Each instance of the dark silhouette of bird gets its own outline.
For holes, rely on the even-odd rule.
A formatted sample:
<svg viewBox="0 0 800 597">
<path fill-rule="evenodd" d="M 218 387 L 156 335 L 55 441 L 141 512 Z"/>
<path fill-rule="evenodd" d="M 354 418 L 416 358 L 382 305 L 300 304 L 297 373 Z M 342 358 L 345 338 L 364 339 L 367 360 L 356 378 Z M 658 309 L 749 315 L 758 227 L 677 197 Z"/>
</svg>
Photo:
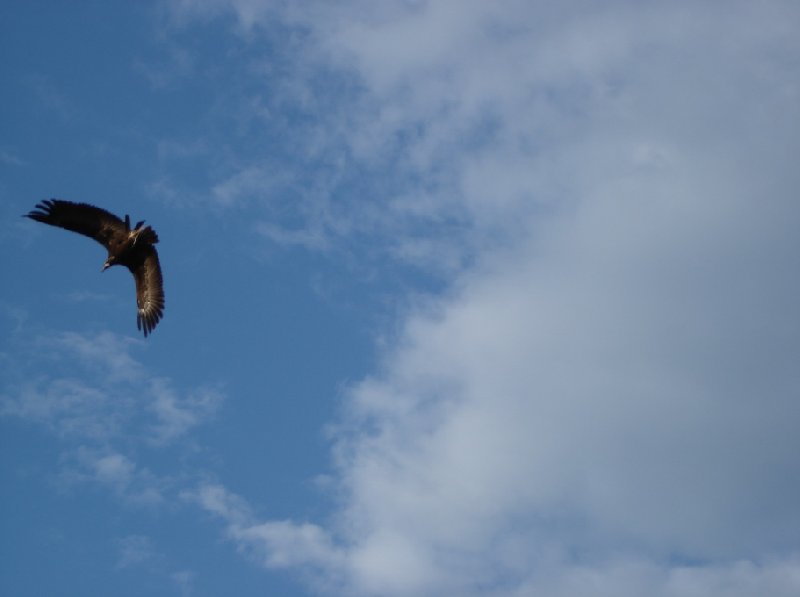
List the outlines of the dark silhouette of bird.
<svg viewBox="0 0 800 597">
<path fill-rule="evenodd" d="M 154 246 L 159 240 L 155 231 L 149 226 L 143 226 L 144 221 L 140 221 L 131 229 L 129 215 L 123 220 L 103 209 L 84 203 L 77 203 L 56 199 L 48 199 L 40 202 L 24 217 L 79 233 L 94 239 L 107 249 L 108 255 L 101 272 L 114 265 L 122 265 L 128 268 L 135 278 L 137 307 L 137 328 L 143 331 L 145 338 L 155 328 L 162 316 L 165 303 L 161 270 L 157 252 Z"/>
</svg>

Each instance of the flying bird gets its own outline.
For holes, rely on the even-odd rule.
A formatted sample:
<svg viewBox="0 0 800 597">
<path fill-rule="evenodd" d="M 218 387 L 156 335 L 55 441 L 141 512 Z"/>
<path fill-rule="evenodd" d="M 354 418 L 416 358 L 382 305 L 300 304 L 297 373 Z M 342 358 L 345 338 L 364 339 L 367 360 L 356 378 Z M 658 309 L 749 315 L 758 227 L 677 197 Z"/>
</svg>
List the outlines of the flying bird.
<svg viewBox="0 0 800 597">
<path fill-rule="evenodd" d="M 143 331 L 145 338 L 155 328 L 162 316 L 165 303 L 161 270 L 157 252 L 154 246 L 159 240 L 155 231 L 149 226 L 143 227 L 144 221 L 140 221 L 131 229 L 129 215 L 123 220 L 103 209 L 87 204 L 55 199 L 48 199 L 40 202 L 24 217 L 79 233 L 94 239 L 107 249 L 108 255 L 101 272 L 115 265 L 123 265 L 129 269 L 135 278 L 137 308 L 137 328 Z"/>
</svg>

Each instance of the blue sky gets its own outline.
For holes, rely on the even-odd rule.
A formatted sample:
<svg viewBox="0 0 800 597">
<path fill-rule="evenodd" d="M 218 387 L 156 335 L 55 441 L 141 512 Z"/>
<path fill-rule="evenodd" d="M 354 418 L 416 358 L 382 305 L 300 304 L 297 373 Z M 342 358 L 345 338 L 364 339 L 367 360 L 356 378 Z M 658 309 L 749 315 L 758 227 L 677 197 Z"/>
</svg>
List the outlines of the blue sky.
<svg viewBox="0 0 800 597">
<path fill-rule="evenodd" d="M 707 596 L 796 595 L 800 590 L 800 316 L 800 203 L 800 41 L 800 10 L 795 2 L 569 2 L 406 0 L 289 3 L 257 0 L 166 0 L 158 2 L 6 2 L 1 9 L 0 257 L 5 281 L 0 290 L 0 593 L 12 595 L 221 595 Z M 106 255 L 96 242 L 19 217 L 49 196 L 88 202 L 151 224 L 157 231 L 166 292 L 165 319 L 146 341 L 136 332 L 133 281 L 125 270 L 98 271 Z"/>
</svg>

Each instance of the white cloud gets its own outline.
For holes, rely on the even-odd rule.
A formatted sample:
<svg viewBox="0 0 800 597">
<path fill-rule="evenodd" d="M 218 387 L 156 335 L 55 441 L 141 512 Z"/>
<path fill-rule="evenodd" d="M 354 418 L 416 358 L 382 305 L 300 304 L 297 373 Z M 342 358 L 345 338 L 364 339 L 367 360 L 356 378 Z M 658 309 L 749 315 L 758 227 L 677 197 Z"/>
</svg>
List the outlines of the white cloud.
<svg viewBox="0 0 800 597">
<path fill-rule="evenodd" d="M 367 225 L 388 234 L 380 247 L 403 258 L 426 257 L 455 222 L 447 258 L 454 276 L 448 294 L 411 316 L 378 372 L 351 388 L 334 442 L 339 510 L 326 524 L 256 521 L 219 486 L 202 504 L 226 520 L 229 536 L 265 564 L 311 571 L 319 590 L 360 595 L 790 595 L 800 590 L 797 443 L 800 339 L 797 169 L 800 86 L 796 70 L 800 13 L 793 3 L 608 3 L 603 5 L 441 1 L 342 4 L 291 14 L 335 66 L 354 73 L 365 92 L 345 117 L 347 150 L 372 175 L 390 163 L 415 183 L 394 186 L 375 202 L 391 208 L 383 219 L 363 196 L 323 212 L 328 221 L 355 221 L 366 201 Z M 250 34 L 259 17 L 233 2 Z M 365 230 L 344 225 L 342 238 Z"/>
<path fill-rule="evenodd" d="M 97 439 L 105 439 L 119 432 L 121 420 L 131 404 L 126 400 L 112 401 L 106 392 L 75 378 L 63 378 L 53 379 L 42 378 L 35 380 L 27 381 L 0 396 L 0 413 L 4 416 L 12 416 L 42 424 L 61 437 L 81 437 Z"/>
<path fill-rule="evenodd" d="M 27 162 L 18 156 L 17 152 L 11 149 L 3 147 L 0 147 L 0 163 L 7 166 L 11 166 L 18 167 L 27 166 Z"/>
<path fill-rule="evenodd" d="M 317 525 L 306 523 L 297 525 L 289 521 L 275 521 L 254 525 L 240 530 L 233 536 L 238 540 L 261 545 L 264 549 L 264 564 L 270 567 L 302 566 L 306 565 L 323 566 L 329 568 L 341 565 L 344 561 L 342 552 L 334 547 L 328 534 Z"/>
<path fill-rule="evenodd" d="M 226 164 L 212 184 L 212 201 L 216 206 L 261 205 L 264 237 L 285 246 L 330 251 L 358 240 L 370 246 L 369 254 L 387 255 L 442 273 L 456 272 L 499 240 L 527 235 L 526 223 L 568 201 L 576 201 L 583 190 L 572 185 L 590 181 L 609 163 L 656 167 L 669 156 L 675 134 L 686 132 L 701 140 L 726 139 L 722 127 L 739 113 L 727 94 L 730 79 L 744 74 L 737 103 L 754 102 L 765 115 L 796 99 L 797 89 L 777 71 L 760 65 L 778 55 L 794 33 L 785 3 L 756 10 L 741 2 L 726 15 L 696 3 L 644 6 L 637 3 L 548 7 L 526 2 L 438 2 L 304 3 L 302 8 L 267 2 L 171 3 L 181 15 L 236 15 L 249 40 L 260 25 L 271 32 L 280 15 L 298 34 L 281 40 L 282 53 L 264 58 L 262 70 L 250 63 L 241 76 L 251 76 L 265 91 L 231 99 L 245 150 L 233 160 L 227 146 L 216 162 Z M 281 152 L 253 150 L 253 140 L 265 134 L 281 138 Z M 770 101 L 757 92 L 764 86 L 777 89 Z M 741 127 L 758 136 L 758 123 L 739 122 Z M 740 23 L 760 22 L 754 31 L 742 29 Z M 285 123 L 287 108 L 301 116 Z M 712 41 L 702 39 L 707 31 L 719 31 Z M 688 120 L 703 126 L 686 131 Z M 692 93 L 702 85 L 706 97 Z M 705 76 L 713 63 L 716 76 Z M 764 100 L 782 104 L 768 108 Z"/>
<path fill-rule="evenodd" d="M 140 345 L 141 341 L 107 332 L 89 335 L 72 332 L 64 332 L 56 335 L 39 339 L 40 346 L 52 354 L 54 358 L 60 360 L 77 357 L 80 362 L 95 371 L 102 371 L 104 375 L 113 380 L 133 381 L 141 377 L 143 370 L 142 366 L 131 356 L 130 351 L 133 346 Z"/>
<path fill-rule="evenodd" d="M 230 11 L 231 5 L 234 5 L 237 19 L 242 28 L 242 32 L 247 33 L 253 26 L 269 17 L 275 3 L 262 0 L 219 0 L 174 0 L 166 4 L 172 9 L 171 15 L 180 22 L 191 17 L 200 17 L 208 19 L 223 15 Z"/>
<path fill-rule="evenodd" d="M 137 410 L 145 407 L 153 414 L 153 420 L 147 422 L 148 432 L 146 436 L 154 445 L 165 445 L 185 436 L 191 429 L 213 418 L 225 396 L 220 390 L 209 386 L 200 386 L 179 391 L 173 388 L 169 378 L 153 376 L 130 352 L 142 345 L 141 341 L 105 332 L 95 334 L 63 333 L 39 336 L 30 346 L 16 345 L 15 352 L 31 356 L 41 372 L 37 375 L 20 375 L 14 357 L 9 357 L 6 367 L 9 374 L 0 401 L 0 414 L 18 417 L 45 425 L 62 437 L 101 439 L 106 441 L 123 435 L 134 420 L 139 421 Z"/>
<path fill-rule="evenodd" d="M 193 588 L 196 575 L 194 572 L 187 570 L 181 570 L 171 574 L 170 577 L 177 587 L 182 596 L 187 596 L 193 594 Z"/>
<path fill-rule="evenodd" d="M 223 394 L 215 389 L 206 387 L 188 391 L 182 395 L 171 388 L 169 381 L 163 378 L 155 378 L 150 381 L 149 390 L 153 398 L 151 408 L 155 414 L 157 421 L 153 426 L 151 440 L 157 444 L 166 444 L 184 435 L 192 428 L 212 418 L 220 406 L 224 398 Z"/>
<path fill-rule="evenodd" d="M 89 483 L 95 484 L 108 490 L 118 498 L 131 505 L 149 507 L 160 505 L 165 499 L 165 491 L 170 483 L 168 479 L 159 477 L 146 468 L 138 466 L 131 458 L 112 449 L 81 446 L 65 453 L 62 459 L 62 468 L 58 479 L 62 488 L 71 490 L 76 484 Z"/>
<path fill-rule="evenodd" d="M 263 222 L 257 226 L 257 230 L 262 236 L 279 245 L 284 246 L 298 246 L 313 250 L 324 249 L 330 245 L 328 236 L 324 230 L 319 229 L 313 230 L 308 228 L 304 228 L 293 230 L 267 222 Z"/>
<path fill-rule="evenodd" d="M 181 494 L 183 499 L 195 502 L 203 508 L 223 519 L 233 527 L 239 527 L 247 523 L 252 517 L 249 507 L 243 499 L 230 492 L 222 486 L 217 484 L 203 484 L 195 490 L 184 490 Z"/>
<path fill-rule="evenodd" d="M 264 189 L 269 187 L 271 180 L 268 173 L 257 167 L 250 167 L 240 171 L 223 181 L 215 185 L 212 190 L 212 194 L 214 198 L 221 206 L 225 207 L 250 198 L 263 196 Z"/>
<path fill-rule="evenodd" d="M 124 502 L 138 506 L 154 506 L 162 504 L 173 495 L 178 484 L 195 473 L 187 464 L 170 472 L 154 471 L 139 463 L 143 450 L 164 449 L 171 446 L 181 449 L 192 448 L 191 433 L 197 426 L 212 420 L 225 397 L 220 390 L 209 386 L 175 389 L 170 378 L 154 376 L 131 352 L 142 345 L 141 341 L 108 333 L 88 334 L 66 332 L 39 336 L 29 343 L 12 339 L 9 352 L 0 362 L 3 366 L 3 384 L 0 388 L 0 416 L 12 418 L 42 426 L 58 439 L 61 452 L 61 464 L 57 479 L 63 489 L 71 489 L 82 483 L 102 487 Z"/>
<path fill-rule="evenodd" d="M 232 540 L 254 560 L 269 568 L 300 567 L 307 569 L 313 578 L 320 567 L 326 570 L 325 585 L 329 591 L 334 576 L 339 574 L 337 569 L 347 564 L 344 551 L 334 545 L 327 531 L 316 525 L 308 523 L 296 524 L 288 520 L 259 523 L 245 500 L 221 485 L 206 483 L 193 490 L 185 490 L 180 494 L 183 499 L 194 503 L 221 519 L 226 524 L 226 534 Z"/>
<path fill-rule="evenodd" d="M 140 565 L 153 559 L 156 555 L 152 541 L 149 537 L 141 535 L 129 535 L 122 538 L 117 541 L 117 546 L 119 553 L 117 564 L 117 568 L 127 568 Z"/>
<path fill-rule="evenodd" d="M 640 559 L 616 561 L 603 568 L 579 567 L 561 569 L 538 582 L 527 584 L 513 594 L 517 596 L 544 595 L 555 597 L 636 597 L 642 595 L 650 595 L 654 597 L 701 597 L 711 595 L 722 595 L 726 597 L 754 597 L 758 595 L 774 595 L 778 597 L 788 597 L 797 592 L 799 567 L 797 558 L 756 564 L 746 561 L 737 561 L 726 565 L 696 566 L 676 566 L 667 570 Z"/>
<path fill-rule="evenodd" d="M 92 302 L 97 302 L 108 301 L 110 297 L 108 294 L 98 293 L 90 291 L 73 291 L 63 295 L 63 298 L 71 302 L 77 303 Z"/>
</svg>

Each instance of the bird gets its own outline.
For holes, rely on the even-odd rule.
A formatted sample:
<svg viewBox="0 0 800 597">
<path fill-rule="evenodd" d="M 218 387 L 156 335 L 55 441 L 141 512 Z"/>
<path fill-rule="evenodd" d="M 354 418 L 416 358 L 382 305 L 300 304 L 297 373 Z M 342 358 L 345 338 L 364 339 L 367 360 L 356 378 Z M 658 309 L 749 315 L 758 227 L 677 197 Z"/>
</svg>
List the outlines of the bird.
<svg viewBox="0 0 800 597">
<path fill-rule="evenodd" d="M 101 272 L 115 265 L 126 266 L 134 276 L 136 290 L 137 312 L 137 328 L 147 337 L 154 329 L 162 317 L 165 304 L 162 275 L 158 254 L 154 245 L 160 241 L 156 233 L 149 225 L 144 227 L 144 219 L 131 228 L 129 215 L 125 215 L 124 221 L 115 215 L 101 208 L 85 203 L 79 203 L 58 199 L 47 199 L 36 204 L 36 208 L 23 216 L 33 220 L 82 234 L 94 239 L 107 249 L 108 257 L 102 267 Z"/>
</svg>

